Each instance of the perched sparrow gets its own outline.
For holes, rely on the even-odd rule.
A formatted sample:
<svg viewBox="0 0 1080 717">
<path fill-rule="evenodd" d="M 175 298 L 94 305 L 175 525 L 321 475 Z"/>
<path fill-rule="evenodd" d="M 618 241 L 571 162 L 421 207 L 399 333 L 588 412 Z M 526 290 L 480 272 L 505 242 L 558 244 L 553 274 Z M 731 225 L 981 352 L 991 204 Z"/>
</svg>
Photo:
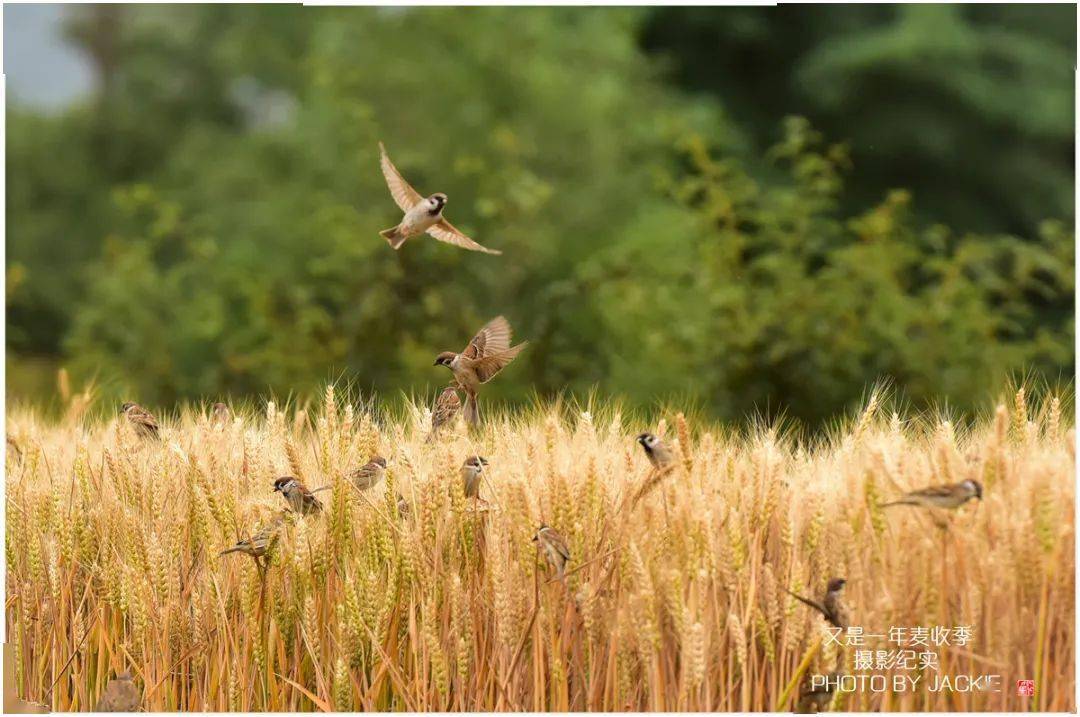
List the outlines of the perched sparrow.
<svg viewBox="0 0 1080 717">
<path fill-rule="evenodd" d="M 502 252 L 484 247 L 465 235 L 443 218 L 442 211 L 448 200 L 444 193 L 436 193 L 425 199 L 403 178 L 389 158 L 382 143 L 380 141 L 381 168 L 394 200 L 405 214 L 402 220 L 397 226 L 379 232 L 395 250 L 399 249 L 406 240 L 426 232 L 436 239 L 465 249 L 497 255 Z"/>
<path fill-rule="evenodd" d="M 662 439 L 651 433 L 646 432 L 637 436 L 637 442 L 640 443 L 646 455 L 654 468 L 662 468 L 672 463 L 674 459 L 671 449 L 664 443 Z"/>
<path fill-rule="evenodd" d="M 408 518 L 411 511 L 410 505 L 406 499 L 399 492 L 397 495 L 397 508 L 399 516 L 403 518 Z"/>
<path fill-rule="evenodd" d="M 374 454 L 368 463 L 350 472 L 349 479 L 358 490 L 363 491 L 367 490 L 375 486 L 384 478 L 387 464 L 386 460 L 380 456 Z"/>
<path fill-rule="evenodd" d="M 846 629 L 849 624 L 849 614 L 843 603 L 841 596 L 846 580 L 842 578 L 833 578 L 828 583 L 826 592 L 820 602 L 803 597 L 787 590 L 791 595 L 805 604 L 817 610 L 835 627 Z"/>
<path fill-rule="evenodd" d="M 121 411 L 126 417 L 138 436 L 143 437 L 158 437 L 159 433 L 159 426 L 157 421 L 154 416 L 137 404 L 132 402 L 126 402 L 121 406 Z"/>
<path fill-rule="evenodd" d="M 213 405 L 213 410 L 212 414 L 213 418 L 213 423 L 216 425 L 225 425 L 231 420 L 231 413 L 226 403 L 218 402 Z"/>
<path fill-rule="evenodd" d="M 461 401 L 457 390 L 453 384 L 444 389 L 437 400 L 432 415 L 432 428 L 427 440 L 429 442 L 435 438 L 440 429 L 452 422 L 461 408 Z"/>
<path fill-rule="evenodd" d="M 973 498 L 982 499 L 982 485 L 977 481 L 969 479 L 954 484 L 933 486 L 907 493 L 898 500 L 880 505 L 881 508 L 899 505 L 905 505 L 940 508 L 945 509 L 956 509 Z"/>
<path fill-rule="evenodd" d="M 548 562 L 555 568 L 560 579 L 564 578 L 566 564 L 570 559 L 569 549 L 564 538 L 553 529 L 545 524 L 541 524 L 532 539 L 542 550 Z"/>
<path fill-rule="evenodd" d="M 278 517 L 269 524 L 261 529 L 249 539 L 243 539 L 239 541 L 232 547 L 219 553 L 219 557 L 235 552 L 241 552 L 255 558 L 257 565 L 261 558 L 267 553 L 277 536 L 278 531 L 282 525 L 283 517 Z"/>
<path fill-rule="evenodd" d="M 514 359 L 527 344 L 527 341 L 510 348 L 512 330 L 505 317 L 497 316 L 480 330 L 461 353 L 443 352 L 436 357 L 435 366 L 445 366 L 451 370 L 457 383 L 466 393 L 465 415 L 468 422 L 473 425 L 479 424 L 479 416 L 476 393 L 480 385 L 487 382 Z"/>
<path fill-rule="evenodd" d="M 467 498 L 479 498 L 480 477 L 484 469 L 488 462 L 485 458 L 478 456 L 471 456 L 465 460 L 461 468 L 461 473 L 464 484 L 464 493 Z"/>
<path fill-rule="evenodd" d="M 21 459 L 23 452 L 17 440 L 10 434 L 6 434 L 6 447 L 9 455 L 11 455 L 16 462 Z"/>
<path fill-rule="evenodd" d="M 320 512 L 323 507 L 321 503 L 297 478 L 286 476 L 274 480 L 274 492 L 281 492 L 291 509 L 295 512 L 305 515 Z"/>
<path fill-rule="evenodd" d="M 826 708 L 834 698 L 837 678 L 842 677 L 842 673 L 833 671 L 828 674 L 824 685 L 814 685 L 812 675 L 807 674 L 801 685 L 795 710 L 796 714 L 815 714 Z"/>
<path fill-rule="evenodd" d="M 132 681 L 131 676 L 128 672 L 122 672 L 109 681 L 103 693 L 95 707 L 96 712 L 133 712 L 138 711 L 142 697 L 141 693 Z"/>
</svg>

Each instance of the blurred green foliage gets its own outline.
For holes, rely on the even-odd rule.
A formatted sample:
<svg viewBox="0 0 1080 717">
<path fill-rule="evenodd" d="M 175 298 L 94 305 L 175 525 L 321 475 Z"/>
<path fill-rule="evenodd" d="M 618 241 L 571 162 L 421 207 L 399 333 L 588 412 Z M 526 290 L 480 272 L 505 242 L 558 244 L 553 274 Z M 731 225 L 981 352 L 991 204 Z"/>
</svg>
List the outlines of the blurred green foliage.
<svg viewBox="0 0 1080 717">
<path fill-rule="evenodd" d="M 946 223 L 971 230 L 1031 235 L 1048 216 L 1073 221 L 1074 71 L 1076 64 L 1076 5 L 986 4 L 885 4 L 795 5 L 782 7 L 656 8 L 643 33 L 643 46 L 665 58 L 678 85 L 719 97 L 759 149 L 775 142 L 774 125 L 787 115 L 803 115 L 829 136 L 850 140 L 854 163 L 852 182 L 843 200 L 849 212 L 872 203 L 891 188 L 909 187 L 918 203 L 913 209 L 925 221 Z"/>
<path fill-rule="evenodd" d="M 17 355 L 58 357 L 78 379 L 96 375 L 112 390 L 152 404 L 192 398 L 311 390 L 327 379 L 347 378 L 364 391 L 427 390 L 449 378 L 431 364 L 437 351 L 461 348 L 484 321 L 502 312 L 531 346 L 490 388 L 489 398 L 513 400 L 596 387 L 647 404 L 672 396 L 690 397 L 719 417 L 737 417 L 768 404 L 815 423 L 858 398 L 868 383 L 888 376 L 916 402 L 944 396 L 961 408 L 972 407 L 1009 371 L 1031 369 L 1052 378 L 1072 371 L 1073 238 L 1053 201 L 1036 205 L 1048 213 L 1027 232 L 970 234 L 926 220 L 908 190 L 881 192 L 870 203 L 852 203 L 849 177 L 858 145 L 830 145 L 802 119 L 772 123 L 770 151 L 756 150 L 758 128 L 738 124 L 724 99 L 690 95 L 672 85 L 641 39 L 656 30 L 656 11 L 640 9 L 514 8 L 344 9 L 208 6 L 89 6 L 73 16 L 69 35 L 95 59 L 101 91 L 90 101 L 53 116 L 16 108 L 8 112 L 8 344 Z M 393 253 L 376 233 L 399 219 L 377 167 L 379 139 L 417 190 L 449 194 L 448 218 L 503 257 L 468 253 L 422 238 Z"/>
</svg>

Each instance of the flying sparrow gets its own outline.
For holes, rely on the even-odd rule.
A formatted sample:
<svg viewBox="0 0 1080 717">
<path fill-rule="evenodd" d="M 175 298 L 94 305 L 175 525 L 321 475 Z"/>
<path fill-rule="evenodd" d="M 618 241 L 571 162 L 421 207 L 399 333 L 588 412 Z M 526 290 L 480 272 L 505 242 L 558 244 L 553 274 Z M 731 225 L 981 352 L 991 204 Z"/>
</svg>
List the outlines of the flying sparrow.
<svg viewBox="0 0 1080 717">
<path fill-rule="evenodd" d="M 479 498 L 480 478 L 488 462 L 485 458 L 478 456 L 471 456 L 465 460 L 461 468 L 461 473 L 464 484 L 464 493 L 467 498 Z"/>
<path fill-rule="evenodd" d="M 843 677 L 842 673 L 834 671 L 827 674 L 825 685 L 814 685 L 812 675 L 807 674 L 801 685 L 797 702 L 794 712 L 798 714 L 815 714 L 827 707 L 834 697 L 838 678 Z"/>
<path fill-rule="evenodd" d="M 132 681 L 131 674 L 125 671 L 120 673 L 114 678 L 109 681 L 103 693 L 95 707 L 96 712 L 133 712 L 138 711 L 142 697 L 141 693 Z"/>
<path fill-rule="evenodd" d="M 461 353 L 443 352 L 436 357 L 435 366 L 445 366 L 451 370 L 457 383 L 466 393 L 465 417 L 471 425 L 476 425 L 480 422 L 476 394 L 480 385 L 486 383 L 514 359 L 527 344 L 527 341 L 510 348 L 512 330 L 505 317 L 497 316 L 480 330 Z"/>
<path fill-rule="evenodd" d="M 432 416 L 432 428 L 426 442 L 433 440 L 441 429 L 452 422 L 461 408 L 461 401 L 457 390 L 453 384 L 444 389 L 437 399 Z"/>
<path fill-rule="evenodd" d="M 375 486 L 384 478 L 386 470 L 387 462 L 383 457 L 374 454 L 368 463 L 350 472 L 349 479 L 358 490 L 363 491 L 367 490 Z"/>
<path fill-rule="evenodd" d="M 560 579 L 564 578 L 566 564 L 570 559 L 570 553 L 565 539 L 553 529 L 545 524 L 541 524 L 532 539 L 543 552 L 548 562 L 555 568 Z"/>
<path fill-rule="evenodd" d="M 910 492 L 898 500 L 882 504 L 881 508 L 899 505 L 904 505 L 928 507 L 947 509 L 956 509 L 973 498 L 982 499 L 982 485 L 978 481 L 969 479 L 954 484 L 933 486 Z"/>
<path fill-rule="evenodd" d="M 646 455 L 653 466 L 658 469 L 663 468 L 672 463 L 674 459 L 672 451 L 662 439 L 651 433 L 646 432 L 638 435 L 636 439 L 641 445 Z"/>
<path fill-rule="evenodd" d="M 321 512 L 323 505 L 297 478 L 286 476 L 274 480 L 274 492 L 280 492 L 293 511 L 304 515 Z"/>
<path fill-rule="evenodd" d="M 426 232 L 436 239 L 465 249 L 497 255 L 502 251 L 488 249 L 477 243 L 452 225 L 441 214 L 449 198 L 443 193 L 436 193 L 425 199 L 403 178 L 389 158 L 382 143 L 380 141 L 381 168 L 394 200 L 405 215 L 399 224 L 380 233 L 396 251 L 408 239 Z"/>
<path fill-rule="evenodd" d="M 137 404 L 132 402 L 126 402 L 121 406 L 121 411 L 125 416 L 137 435 L 143 438 L 159 436 L 159 424 L 153 415 Z"/>
<path fill-rule="evenodd" d="M 833 578 L 828 582 L 826 592 L 820 602 L 800 596 L 787 589 L 787 592 L 803 603 L 817 610 L 835 627 L 846 629 L 849 624 L 849 615 L 841 596 L 846 580 L 842 578 Z"/>
<path fill-rule="evenodd" d="M 261 564 L 260 560 L 268 551 L 275 540 L 283 522 L 283 517 L 277 517 L 269 524 L 265 526 L 249 539 L 243 539 L 235 543 L 234 546 L 221 552 L 218 556 L 222 556 L 235 552 L 241 552 L 250 556 L 255 559 L 257 565 Z"/>
<path fill-rule="evenodd" d="M 213 423 L 216 425 L 225 425 L 231 420 L 231 413 L 226 403 L 218 402 L 213 405 Z"/>
</svg>

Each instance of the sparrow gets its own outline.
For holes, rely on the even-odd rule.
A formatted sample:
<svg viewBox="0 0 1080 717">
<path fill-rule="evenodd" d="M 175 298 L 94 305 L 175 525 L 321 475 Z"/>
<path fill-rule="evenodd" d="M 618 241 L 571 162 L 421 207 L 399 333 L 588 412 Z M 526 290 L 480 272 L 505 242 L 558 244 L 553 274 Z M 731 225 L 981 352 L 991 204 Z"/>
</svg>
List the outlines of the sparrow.
<svg viewBox="0 0 1080 717">
<path fill-rule="evenodd" d="M 426 442 L 432 441 L 443 427 L 451 423 L 461 409 L 460 397 L 455 386 L 451 385 L 445 388 L 436 401 L 435 407 L 432 416 L 432 428 Z"/>
<path fill-rule="evenodd" d="M 235 552 L 241 552 L 250 556 L 255 559 L 257 565 L 260 565 L 260 559 L 266 554 L 277 537 L 277 533 L 283 522 L 283 517 L 278 517 L 269 524 L 261 529 L 249 539 L 243 539 L 235 543 L 233 547 L 220 552 L 219 557 Z"/>
<path fill-rule="evenodd" d="M 461 473 L 464 484 L 464 493 L 467 498 L 479 498 L 480 476 L 489 462 L 484 458 L 479 456 L 471 456 L 465 460 L 461 468 Z"/>
<path fill-rule="evenodd" d="M 829 672 L 824 685 L 814 685 L 812 676 L 807 674 L 801 685 L 796 706 L 794 712 L 798 714 L 815 714 L 827 707 L 834 697 L 838 678 L 843 676 L 841 672 Z"/>
<path fill-rule="evenodd" d="M 322 504 L 297 478 L 286 476 L 274 480 L 274 492 L 280 492 L 293 511 L 304 515 L 320 512 L 323 508 Z"/>
<path fill-rule="evenodd" d="M 411 510 L 409 503 L 399 492 L 397 495 L 397 508 L 399 516 L 403 518 L 408 518 L 410 514 Z"/>
<path fill-rule="evenodd" d="M 382 457 L 374 454 L 368 463 L 350 472 L 348 477 L 357 490 L 364 491 L 376 486 L 384 477 L 386 471 L 387 461 Z"/>
<path fill-rule="evenodd" d="M 503 252 L 484 247 L 465 235 L 443 218 L 442 213 L 448 199 L 444 193 L 436 193 L 425 199 L 403 178 L 389 158 L 384 146 L 380 141 L 381 168 L 385 179 L 395 202 L 405 214 L 399 225 L 379 232 L 396 251 L 408 239 L 426 232 L 436 239 L 465 249 L 498 255 Z"/>
<path fill-rule="evenodd" d="M 476 425 L 480 422 L 476 394 L 480 385 L 487 382 L 514 359 L 527 344 L 527 341 L 510 348 L 512 329 L 504 317 L 498 316 L 485 325 L 473 338 L 465 349 L 460 354 L 449 351 L 440 353 L 435 360 L 434 366 L 445 366 L 451 370 L 458 385 L 466 394 L 465 416 L 470 425 Z"/>
<path fill-rule="evenodd" d="M 820 602 L 800 596 L 787 589 L 787 592 L 803 603 L 819 611 L 829 623 L 838 628 L 845 629 L 849 626 L 849 614 L 843 603 L 841 596 L 846 580 L 842 578 L 833 578 L 828 582 L 826 592 Z"/>
<path fill-rule="evenodd" d="M 143 438 L 159 436 L 159 424 L 153 415 L 137 404 L 132 402 L 126 402 L 121 406 L 121 411 L 125 416 L 137 435 Z"/>
<path fill-rule="evenodd" d="M 564 578 L 566 564 L 570 559 L 570 553 L 565 539 L 553 529 L 545 524 L 541 524 L 532 539 L 542 550 L 548 562 L 555 568 L 560 579 Z"/>
<path fill-rule="evenodd" d="M 142 697 L 141 693 L 132 681 L 130 673 L 121 671 L 115 678 L 110 680 L 95 707 L 96 712 L 133 712 L 138 711 Z"/>
<path fill-rule="evenodd" d="M 653 466 L 658 469 L 663 468 L 672 463 L 674 459 L 671 449 L 664 443 L 662 439 L 651 433 L 646 432 L 637 436 L 636 440 L 642 447 L 646 455 Z"/>
<path fill-rule="evenodd" d="M 213 409 L 212 413 L 213 417 L 213 421 L 215 425 L 225 425 L 231 418 L 231 411 L 225 403 L 218 402 L 213 405 Z"/>
<path fill-rule="evenodd" d="M 982 484 L 975 480 L 969 479 L 954 484 L 933 486 L 907 493 L 898 500 L 882 504 L 881 508 L 899 505 L 904 505 L 928 507 L 947 509 L 956 509 L 973 498 L 982 499 Z"/>
<path fill-rule="evenodd" d="M 13 456 L 15 461 L 19 461 L 22 457 L 23 452 L 17 440 L 10 434 L 6 434 L 6 447 L 9 455 Z"/>
</svg>

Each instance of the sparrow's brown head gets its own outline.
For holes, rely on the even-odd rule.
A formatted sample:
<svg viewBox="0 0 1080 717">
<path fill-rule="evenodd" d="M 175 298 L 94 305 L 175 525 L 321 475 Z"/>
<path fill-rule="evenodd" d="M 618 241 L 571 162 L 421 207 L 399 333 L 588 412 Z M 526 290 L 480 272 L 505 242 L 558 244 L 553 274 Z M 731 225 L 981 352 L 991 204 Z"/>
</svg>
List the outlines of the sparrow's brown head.
<svg viewBox="0 0 1080 717">
<path fill-rule="evenodd" d="M 274 492 L 284 492 L 284 490 L 287 485 L 295 480 L 294 478 L 289 476 L 284 476 L 286 477 L 281 477 L 275 480 L 274 485 Z"/>
<path fill-rule="evenodd" d="M 370 462 L 376 464 L 385 469 L 387 466 L 387 460 L 381 456 L 377 455 L 371 456 Z"/>
<path fill-rule="evenodd" d="M 445 366 L 449 367 L 457 354 L 450 351 L 446 351 L 439 354 L 436 358 L 434 364 L 436 366 Z"/>
<path fill-rule="evenodd" d="M 638 435 L 636 439 L 642 446 L 647 453 L 651 453 L 653 449 L 659 442 L 659 438 L 653 434 L 648 432 L 646 432 Z"/>
<path fill-rule="evenodd" d="M 828 582 L 827 589 L 830 592 L 837 592 L 843 589 L 846 583 L 846 580 L 842 578 L 833 578 Z"/>
<path fill-rule="evenodd" d="M 536 532 L 532 538 L 532 542 L 538 542 L 541 532 L 545 530 L 548 526 L 544 523 L 541 523 Z"/>
<path fill-rule="evenodd" d="M 968 481 L 971 485 L 974 491 L 974 495 L 977 499 L 981 501 L 983 496 L 983 488 L 982 484 L 978 481 L 972 479 Z"/>
<path fill-rule="evenodd" d="M 481 471 L 484 466 L 488 465 L 488 460 L 480 456 L 471 456 L 465 460 L 464 465 Z"/>
<path fill-rule="evenodd" d="M 121 413 L 125 413 L 131 408 L 136 406 L 136 404 L 132 402 L 125 402 L 121 407 Z"/>
</svg>

